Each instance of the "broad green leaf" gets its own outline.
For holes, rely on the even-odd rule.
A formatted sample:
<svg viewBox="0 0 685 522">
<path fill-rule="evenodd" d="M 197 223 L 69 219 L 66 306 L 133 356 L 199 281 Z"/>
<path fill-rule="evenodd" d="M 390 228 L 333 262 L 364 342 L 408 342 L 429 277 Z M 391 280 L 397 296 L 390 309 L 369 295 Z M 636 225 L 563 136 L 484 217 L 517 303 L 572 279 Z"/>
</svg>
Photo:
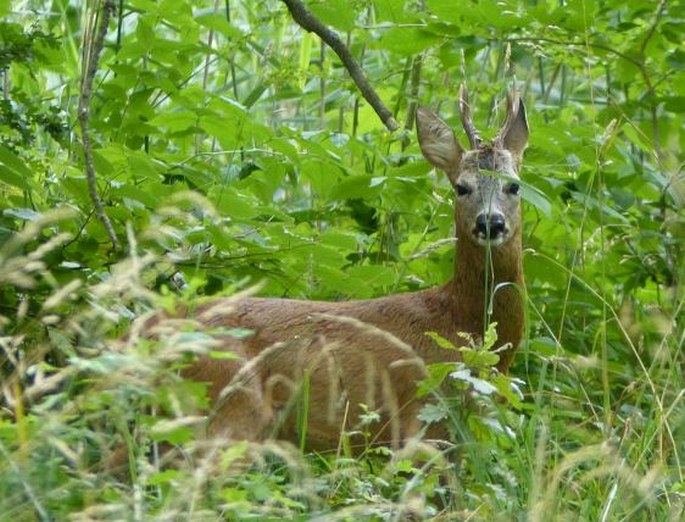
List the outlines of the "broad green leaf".
<svg viewBox="0 0 685 522">
<path fill-rule="evenodd" d="M 0 180 L 23 190 L 31 191 L 32 172 L 18 156 L 4 145 L 0 144 Z"/>
<path fill-rule="evenodd" d="M 309 5 L 311 12 L 317 16 L 324 24 L 346 32 L 354 29 L 355 25 L 355 12 L 349 0 L 327 0 L 324 2 L 314 2 Z"/>
<path fill-rule="evenodd" d="M 485 332 L 482 347 L 485 350 L 489 350 L 494 347 L 497 340 L 497 332 L 496 328 L 498 323 L 496 322 L 489 323 Z"/>
<path fill-rule="evenodd" d="M 151 185 L 149 190 L 141 191 L 140 188 L 130 184 L 125 184 L 111 189 L 109 192 L 112 197 L 136 201 L 143 204 L 147 207 L 153 209 L 158 207 L 160 202 L 160 197 L 164 194 L 153 190 Z"/>
<path fill-rule="evenodd" d="M 521 188 L 521 197 L 526 201 L 542 212 L 547 218 L 552 218 L 552 204 L 548 197 L 540 190 L 534 186 L 522 180 L 518 180 L 517 183 L 519 183 Z"/>
<path fill-rule="evenodd" d="M 174 444 L 179 444 L 186 443 L 193 440 L 193 437 L 196 431 L 195 427 L 183 425 L 181 422 L 165 421 L 158 421 L 151 427 L 150 434 L 153 440 L 158 441 L 165 441 Z"/>
<path fill-rule="evenodd" d="M 420 28 L 410 27 L 394 27 L 384 32 L 377 45 L 381 48 L 404 55 L 411 56 L 419 53 L 441 41 L 441 37 L 428 32 Z"/>
<path fill-rule="evenodd" d="M 377 196 L 386 179 L 385 177 L 372 177 L 360 175 L 361 176 L 352 176 L 348 177 L 333 187 L 331 198 L 340 200 L 345 199 L 369 199 Z"/>
<path fill-rule="evenodd" d="M 149 121 L 150 126 L 166 128 L 170 132 L 178 132 L 192 129 L 198 124 L 198 117 L 195 112 L 188 110 L 174 110 L 176 111 L 163 112 L 159 113 Z"/>
<path fill-rule="evenodd" d="M 259 209 L 253 200 L 240 193 L 233 190 L 223 190 L 220 194 L 218 199 L 215 203 L 220 212 L 226 216 L 238 220 L 254 218 L 259 213 Z"/>
<path fill-rule="evenodd" d="M 427 0 L 426 5 L 427 9 L 437 16 L 442 21 L 460 25 L 462 16 L 462 9 L 464 5 L 460 3 L 458 4 L 451 0 Z"/>
<path fill-rule="evenodd" d="M 22 176 L 18 174 L 13 170 L 8 168 L 4 165 L 0 165 L 0 181 L 8 184 L 18 188 L 22 190 L 30 191 L 31 189 L 30 185 Z"/>
<path fill-rule="evenodd" d="M 267 90 L 270 86 L 265 82 L 259 82 L 250 92 L 243 101 L 244 106 L 249 109 L 251 107 L 256 103 Z"/>
<path fill-rule="evenodd" d="M 394 24 L 414 21 L 414 8 L 404 0 L 375 0 L 374 3 L 377 19 L 382 22 L 389 22 Z"/>
<path fill-rule="evenodd" d="M 175 469 L 165 469 L 165 470 L 154 473 L 149 477 L 148 481 L 150 485 L 154 487 L 167 485 L 176 483 L 184 478 L 185 478 L 185 473 L 179 470 Z"/>
<path fill-rule="evenodd" d="M 523 395 L 519 389 L 519 386 L 526 383 L 518 379 L 514 379 L 506 375 L 497 374 L 492 376 L 490 380 L 491 384 L 495 386 L 499 395 L 503 397 L 515 408 L 520 408 L 523 397 Z"/>
<path fill-rule="evenodd" d="M 499 361 L 499 355 L 493 352 L 483 349 L 466 347 L 462 347 L 460 350 L 464 363 L 471 368 L 484 369 L 494 367 Z"/>
<path fill-rule="evenodd" d="M 418 416 L 418 419 L 424 422 L 428 423 L 432 423 L 441 421 L 447 418 L 449 414 L 449 409 L 443 404 L 428 403 L 421 410 Z"/>
<path fill-rule="evenodd" d="M 490 395 L 497 391 L 497 388 L 485 380 L 472 376 L 470 369 L 461 369 L 450 374 L 450 378 L 466 382 L 473 386 L 473 389 L 479 393 L 485 395 Z"/>
<path fill-rule="evenodd" d="M 428 377 L 419 383 L 417 392 L 417 396 L 424 397 L 431 393 L 436 392 L 441 386 L 450 373 L 454 372 L 456 367 L 454 362 L 445 362 L 427 365 Z"/>
<path fill-rule="evenodd" d="M 380 265 L 356 265 L 348 269 L 347 272 L 350 276 L 364 282 L 369 288 L 376 287 L 390 287 L 395 283 L 397 275 L 395 269 Z"/>
<path fill-rule="evenodd" d="M 149 50 L 154 49 L 155 39 L 155 35 L 153 29 L 151 25 L 151 17 L 145 16 L 141 16 L 138 20 L 136 28 L 136 34 L 138 42 Z"/>
<path fill-rule="evenodd" d="M 441 348 L 451 350 L 455 350 L 457 349 L 452 342 L 446 339 L 435 332 L 425 332 L 425 335 L 431 339 Z"/>
<path fill-rule="evenodd" d="M 241 38 L 243 34 L 236 25 L 230 24 L 223 13 L 215 12 L 208 13 L 197 10 L 199 14 L 195 18 L 198 24 L 219 32 L 228 38 Z"/>
<path fill-rule="evenodd" d="M 670 53 L 666 57 L 666 62 L 668 66 L 672 69 L 677 70 L 685 70 L 685 50 L 677 49 Z"/>
<path fill-rule="evenodd" d="M 669 111 L 680 113 L 685 113 L 685 96 L 671 96 L 663 99 L 664 103 L 664 108 Z"/>
<path fill-rule="evenodd" d="M 343 230 L 335 230 L 331 229 L 322 234 L 320 239 L 322 243 L 338 249 L 345 252 L 355 251 L 358 246 L 358 242 L 356 234 Z"/>
<path fill-rule="evenodd" d="M 70 176 L 62 178 L 60 184 L 70 196 L 74 198 L 76 204 L 83 207 L 88 206 L 92 203 L 89 196 L 87 180 L 86 180 L 85 176 Z"/>
</svg>

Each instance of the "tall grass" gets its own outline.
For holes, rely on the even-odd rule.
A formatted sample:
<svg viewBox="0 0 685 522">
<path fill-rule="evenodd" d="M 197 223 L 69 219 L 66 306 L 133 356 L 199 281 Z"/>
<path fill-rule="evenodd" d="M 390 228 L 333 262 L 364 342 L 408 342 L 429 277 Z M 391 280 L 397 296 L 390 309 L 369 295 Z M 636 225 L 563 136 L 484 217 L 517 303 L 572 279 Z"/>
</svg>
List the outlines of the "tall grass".
<svg viewBox="0 0 685 522">
<path fill-rule="evenodd" d="M 3 318 L 3 409 L 0 424 L 0 516 L 3 520 L 236 519 L 406 520 L 423 518 L 485 520 L 681 520 L 684 506 L 683 454 L 684 382 L 677 363 L 683 340 L 682 323 L 661 324 L 663 335 L 654 348 L 658 356 L 616 400 L 616 410 L 605 411 L 604 391 L 588 387 L 615 371 L 605 359 L 529 353 L 520 359 L 514 374 L 529 375 L 527 383 L 516 379 L 507 384 L 528 389 L 522 401 L 507 402 L 458 383 L 450 402 L 454 414 L 448 418 L 455 438 L 448 445 L 419 445 L 399 451 L 369 448 L 361 457 L 308 454 L 282 443 L 203 444 L 197 408 L 203 406 L 203 387 L 182 381 L 176 369 L 193 354 L 204 353 L 215 345 L 210 331 L 204 333 L 194 320 L 170 322 L 155 340 L 142 338 L 128 325 L 132 311 L 167 308 L 194 299 L 191 289 L 177 297 L 149 291 L 149 283 L 164 266 L 158 258 L 133 254 L 115 265 L 106 279 L 83 285 L 56 285 L 43 293 L 40 310 Z M 28 293 L 42 281 L 55 281 L 43 259 L 69 238 L 57 236 L 36 249 L 23 249 L 37 233 L 47 231 L 65 217 L 56 212 L 37 219 L 3 247 L 0 259 L 0 280 Z M 633 332 L 650 325 L 623 322 Z M 122 325 L 130 334 L 121 338 Z"/>
</svg>

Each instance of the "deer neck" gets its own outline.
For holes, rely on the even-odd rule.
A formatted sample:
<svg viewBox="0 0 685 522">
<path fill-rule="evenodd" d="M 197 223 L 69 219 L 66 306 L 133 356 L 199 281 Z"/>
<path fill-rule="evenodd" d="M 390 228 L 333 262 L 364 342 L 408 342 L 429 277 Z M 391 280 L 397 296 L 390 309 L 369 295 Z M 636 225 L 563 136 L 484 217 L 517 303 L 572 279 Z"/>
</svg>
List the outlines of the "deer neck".
<svg viewBox="0 0 685 522">
<path fill-rule="evenodd" d="M 498 247 L 488 248 L 476 244 L 464 234 L 457 233 L 457 247 L 455 259 L 455 276 L 451 284 L 451 291 L 454 298 L 454 323 L 457 331 L 465 331 L 480 339 L 488 323 L 497 322 L 498 347 L 510 342 L 515 349 L 523 335 L 524 314 L 522 252 L 520 233 L 511 238 L 507 243 Z M 501 354 L 499 368 L 505 370 L 511 359 L 506 352 Z"/>
</svg>

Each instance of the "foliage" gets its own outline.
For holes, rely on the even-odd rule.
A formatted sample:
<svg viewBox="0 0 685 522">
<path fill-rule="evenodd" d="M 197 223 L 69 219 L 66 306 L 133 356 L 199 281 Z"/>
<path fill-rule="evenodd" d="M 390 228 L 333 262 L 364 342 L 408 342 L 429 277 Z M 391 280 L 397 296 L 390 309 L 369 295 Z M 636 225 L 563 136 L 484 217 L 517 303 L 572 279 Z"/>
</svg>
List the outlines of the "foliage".
<svg viewBox="0 0 685 522">
<path fill-rule="evenodd" d="M 685 20 L 682 2 L 625 3 L 612 0 L 569 0 L 565 2 L 425 0 L 308 1 L 314 14 L 344 36 L 380 95 L 403 123 L 416 101 L 436 107 L 456 127 L 455 86 L 467 79 L 479 128 L 493 128 L 503 113 L 502 95 L 514 78 L 524 93 L 532 131 L 524 172 L 528 334 L 509 379 L 490 372 L 491 363 L 450 370 L 460 392 L 450 424 L 455 434 L 454 447 L 398 452 L 372 450 L 362 458 L 302 454 L 289 448 L 236 446 L 193 455 L 193 412 L 202 401 L 203 391 L 177 377 L 176 369 L 193 352 L 211 350 L 215 334 L 189 322 L 180 332 L 153 341 L 119 336 L 136 316 L 258 286 L 262 294 L 313 299 L 367 298 L 439 284 L 450 277 L 452 211 L 449 185 L 422 160 L 411 127 L 389 134 L 360 96 L 335 55 L 294 24 L 280 1 L 265 0 L 218 3 L 196 0 L 123 2 L 110 27 L 91 102 L 91 127 L 100 195 L 126 253 L 112 251 L 104 227 L 94 218 L 77 127 L 80 58 L 98 2 L 0 1 L 0 69 L 3 99 L 0 105 L 0 335 L 3 385 L 0 437 L 0 519 L 216 518 L 377 520 L 432 517 L 495 519 L 679 520 L 685 505 L 684 289 L 685 185 L 680 157 L 685 143 Z M 177 444 L 196 458 L 195 466 L 156 467 L 145 457 L 152 442 Z M 125 480 L 102 465 L 122 440 L 132 458 Z M 425 411 L 426 419 L 444 418 L 444 411 Z"/>
</svg>

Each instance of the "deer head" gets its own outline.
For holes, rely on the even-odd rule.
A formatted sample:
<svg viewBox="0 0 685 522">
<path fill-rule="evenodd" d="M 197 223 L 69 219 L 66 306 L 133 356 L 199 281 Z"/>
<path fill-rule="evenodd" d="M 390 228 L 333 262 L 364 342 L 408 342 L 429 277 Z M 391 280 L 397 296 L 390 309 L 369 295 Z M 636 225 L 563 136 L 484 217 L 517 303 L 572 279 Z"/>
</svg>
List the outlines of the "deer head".
<svg viewBox="0 0 685 522">
<path fill-rule="evenodd" d="M 508 97 L 506 121 L 492 143 L 483 143 L 471 119 L 466 89 L 462 85 L 459 103 L 461 120 L 472 150 L 465 150 L 459 145 L 452 128 L 426 107 L 419 108 L 416 119 L 420 146 L 424 156 L 432 165 L 444 171 L 454 187 L 457 197 L 455 217 L 458 239 L 469 239 L 482 246 L 498 247 L 518 235 L 521 223 L 518 171 L 528 139 L 528 127 L 524 105 L 514 90 Z"/>
</svg>

